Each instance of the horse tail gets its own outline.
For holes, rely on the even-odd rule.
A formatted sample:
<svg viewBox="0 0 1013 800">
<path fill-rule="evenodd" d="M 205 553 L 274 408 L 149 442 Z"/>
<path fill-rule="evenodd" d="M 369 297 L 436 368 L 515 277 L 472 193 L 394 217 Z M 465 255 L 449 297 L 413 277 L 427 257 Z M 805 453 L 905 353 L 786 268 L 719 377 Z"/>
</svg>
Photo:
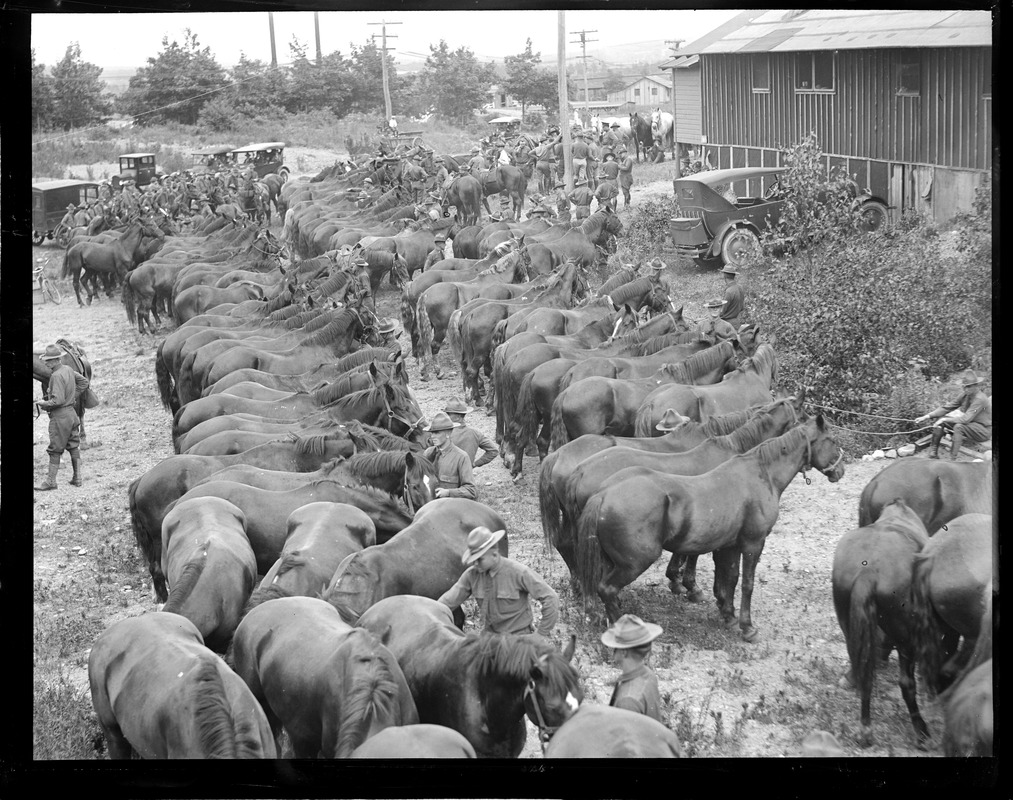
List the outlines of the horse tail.
<svg viewBox="0 0 1013 800">
<path fill-rule="evenodd" d="M 559 499 L 555 492 L 551 478 L 557 455 L 549 453 L 540 465 L 538 490 L 540 514 L 543 530 L 545 550 L 549 550 L 557 542 L 560 526 L 560 512 Z"/>
<path fill-rule="evenodd" d="M 941 666 L 943 661 L 941 642 L 943 630 L 931 600 L 931 590 L 929 585 L 933 564 L 932 552 L 915 554 L 912 572 L 911 597 L 911 618 L 916 660 L 930 697 L 935 697 L 940 689 Z"/>
<path fill-rule="evenodd" d="M 416 305 L 415 316 L 417 328 L 417 336 L 418 342 L 416 359 L 428 362 L 432 357 L 432 346 L 435 334 L 425 303 L 425 292 L 419 298 Z"/>
<path fill-rule="evenodd" d="M 412 349 L 412 355 L 417 359 L 419 356 L 419 350 L 418 341 L 419 337 L 416 325 L 416 317 L 409 293 L 409 287 L 407 283 L 402 287 L 402 292 L 400 312 L 403 329 L 409 332 Z"/>
<path fill-rule="evenodd" d="M 585 609 L 591 597 L 596 596 L 598 586 L 604 574 L 603 554 L 597 534 L 599 517 L 604 498 L 603 493 L 599 492 L 594 495 L 585 506 L 578 523 L 575 559 L 576 576 L 582 591 Z"/>
<path fill-rule="evenodd" d="M 205 758 L 235 758 L 237 753 L 235 723 L 227 697 L 225 688 L 216 660 L 203 658 L 193 674 L 194 709 L 193 715 L 196 722 L 200 751 Z"/>
<path fill-rule="evenodd" d="M 653 424 L 654 410 L 654 404 L 653 400 L 646 400 L 639 408 L 635 416 L 634 435 L 637 437 L 653 437 L 655 429 Z"/>
<path fill-rule="evenodd" d="M 494 351 L 497 347 L 505 342 L 507 337 L 506 332 L 508 320 L 504 319 L 496 323 L 494 327 L 491 342 L 491 350 Z"/>
<path fill-rule="evenodd" d="M 872 692 L 876 660 L 876 644 L 878 627 L 876 593 L 876 578 L 873 572 L 867 569 L 862 571 L 851 588 L 846 639 L 846 644 L 855 684 L 862 699 L 863 711 Z"/>
<path fill-rule="evenodd" d="M 121 296 L 122 303 L 125 307 L 127 317 L 130 324 L 135 325 L 137 321 L 134 292 L 131 283 L 131 278 L 133 273 L 128 273 L 122 283 Z"/>
<path fill-rule="evenodd" d="M 176 390 L 177 397 L 180 409 L 192 400 L 200 397 L 200 387 L 196 386 L 195 377 L 193 371 L 196 349 L 187 354 L 184 358 L 177 377 Z"/>
<path fill-rule="evenodd" d="M 165 578 L 161 568 L 161 530 L 155 531 L 149 530 L 145 524 L 145 517 L 141 514 L 136 497 L 137 489 L 141 478 L 137 478 L 128 486 L 128 502 L 131 518 L 131 522 L 136 544 L 142 555 L 146 559 L 154 593 L 160 602 L 164 602 L 168 599 Z"/>
<path fill-rule="evenodd" d="M 566 426 L 563 415 L 563 394 L 561 391 L 554 401 L 552 406 L 550 422 L 550 437 L 549 452 L 555 451 L 570 440 L 569 433 Z"/>
<path fill-rule="evenodd" d="M 859 527 L 865 527 L 873 522 L 871 506 L 875 489 L 876 480 L 874 479 L 866 484 L 861 493 L 859 502 L 858 515 L 858 523 Z"/>
<path fill-rule="evenodd" d="M 534 397 L 533 386 L 534 372 L 530 372 L 522 379 L 517 396 L 515 407 L 510 417 L 505 417 L 504 428 L 504 435 L 509 430 L 515 446 L 521 454 L 527 448 L 528 444 L 536 438 L 539 418 L 538 409 Z M 504 383 L 502 394 L 512 393 L 512 387 L 508 388 L 508 383 Z M 496 396 L 499 403 L 499 391 Z"/>
<path fill-rule="evenodd" d="M 60 277 L 64 279 L 71 277 L 72 273 L 71 252 L 73 249 L 73 245 L 65 250 L 61 270 Z"/>
<path fill-rule="evenodd" d="M 993 657 L 993 592 L 990 583 L 986 588 L 985 606 L 978 635 L 973 649 L 967 662 L 954 679 L 952 684 L 940 695 L 940 700 L 945 704 L 954 693 L 965 677 L 976 668 Z"/>
<path fill-rule="evenodd" d="M 460 327 L 461 319 L 461 309 L 457 308 L 451 315 L 447 328 L 447 340 L 455 357 L 455 362 L 461 363 L 463 355 L 463 345 Z"/>
<path fill-rule="evenodd" d="M 202 555 L 191 558 L 184 566 L 180 573 L 179 578 L 171 589 L 167 600 L 162 610 L 168 612 L 181 614 L 183 605 L 192 593 L 203 572 L 207 562 L 207 557 Z M 210 544 L 207 540 L 203 545 L 205 552 Z"/>
<path fill-rule="evenodd" d="M 173 407 L 175 399 L 173 381 L 171 374 L 163 358 L 163 350 L 165 339 L 159 342 L 156 352 L 155 365 L 155 373 L 161 399 L 164 408 L 169 411 L 174 413 L 176 409 Z"/>
</svg>

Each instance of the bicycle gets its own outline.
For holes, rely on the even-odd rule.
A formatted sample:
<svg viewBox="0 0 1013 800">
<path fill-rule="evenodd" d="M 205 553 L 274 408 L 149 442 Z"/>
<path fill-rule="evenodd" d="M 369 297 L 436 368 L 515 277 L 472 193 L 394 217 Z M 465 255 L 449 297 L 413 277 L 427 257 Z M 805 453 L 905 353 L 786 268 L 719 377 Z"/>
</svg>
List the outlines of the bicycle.
<svg viewBox="0 0 1013 800">
<path fill-rule="evenodd" d="M 62 303 L 62 295 L 58 287 L 49 279 L 45 276 L 43 267 L 33 268 L 33 281 L 37 283 L 38 287 L 41 291 L 45 302 L 47 298 L 56 304 Z"/>
</svg>

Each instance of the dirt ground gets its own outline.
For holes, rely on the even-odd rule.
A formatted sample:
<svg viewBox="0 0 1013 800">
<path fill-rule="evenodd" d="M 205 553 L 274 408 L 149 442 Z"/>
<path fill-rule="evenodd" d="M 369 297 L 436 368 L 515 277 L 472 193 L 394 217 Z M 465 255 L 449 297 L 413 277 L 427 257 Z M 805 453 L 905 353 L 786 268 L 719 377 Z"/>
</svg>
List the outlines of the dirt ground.
<svg viewBox="0 0 1013 800">
<path fill-rule="evenodd" d="M 835 733 L 848 756 L 901 756 L 940 755 L 941 709 L 922 694 L 918 700 L 934 738 L 927 753 L 918 752 L 898 687 L 896 655 L 878 674 L 872 705 L 876 744 L 864 750 L 857 745 L 858 697 L 836 686 L 847 665 L 846 649 L 831 603 L 830 572 L 835 543 L 856 524 L 858 497 L 863 487 L 888 461 L 848 463 L 844 479 L 832 485 L 819 472 L 797 477 L 782 496 L 780 518 L 769 537 L 758 571 L 753 609 L 760 640 L 749 645 L 720 625 L 709 589 L 713 576 L 711 559 L 700 558 L 699 581 L 709 597 L 695 605 L 668 592 L 663 559 L 622 593 L 623 608 L 665 627 L 649 662 L 659 676 L 668 724 L 678 732 L 690 756 L 795 758 L 805 735 L 816 728 Z M 68 281 L 63 283 L 63 305 L 34 305 L 33 339 L 39 346 L 64 336 L 82 343 L 94 367 L 93 387 L 103 402 L 84 417 L 91 447 L 83 452 L 85 486 L 72 488 L 67 455 L 56 492 L 37 493 L 34 504 L 36 669 L 59 675 L 87 695 L 87 652 L 98 633 L 115 620 L 155 609 L 148 580 L 133 544 L 126 497 L 128 484 L 171 453 L 170 417 L 159 402 L 153 368 L 155 347 L 169 330 L 141 336 L 129 324 L 118 298 L 79 309 Z M 579 637 L 575 662 L 583 679 L 587 703 L 607 703 L 616 672 L 598 638 L 601 628 L 588 620 L 570 593 L 567 571 L 560 557 L 544 549 L 537 500 L 537 464 L 528 458 L 522 478 L 514 484 L 499 459 L 475 472 L 480 497 L 507 520 L 510 555 L 537 570 L 560 593 L 563 608 L 557 632 L 560 640 L 574 632 Z M 454 376 L 427 383 L 417 381 L 417 365 L 409 358 L 411 384 L 427 418 L 462 390 L 449 352 L 440 361 Z M 685 287 L 687 312 L 702 316 L 702 300 L 713 292 L 719 276 L 701 275 L 699 267 L 677 264 L 671 259 L 674 284 Z M 34 422 L 34 460 L 36 481 L 45 476 L 47 429 L 45 414 Z M 50 242 L 33 249 L 33 260 L 57 274 L 63 251 Z M 378 294 L 378 313 L 398 318 L 399 294 L 385 283 Z M 635 199 L 671 191 L 671 182 L 664 180 L 635 187 Z M 477 410 L 468 416 L 468 424 L 493 437 L 494 419 Z M 530 724 L 524 758 L 540 757 L 535 730 Z M 329 153 L 316 164 L 303 160 L 309 174 L 334 161 Z M 72 628 L 56 621 L 69 613 L 80 621 Z M 56 651 L 56 663 L 42 663 L 39 653 Z"/>
</svg>

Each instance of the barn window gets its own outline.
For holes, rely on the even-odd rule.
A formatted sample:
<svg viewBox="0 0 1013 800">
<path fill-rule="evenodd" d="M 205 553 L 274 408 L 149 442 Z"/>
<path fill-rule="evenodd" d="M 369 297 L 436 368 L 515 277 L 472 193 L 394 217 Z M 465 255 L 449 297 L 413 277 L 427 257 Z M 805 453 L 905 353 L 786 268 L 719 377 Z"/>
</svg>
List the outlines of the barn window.
<svg viewBox="0 0 1013 800">
<path fill-rule="evenodd" d="M 817 51 L 819 52 L 799 53 L 796 57 L 796 90 L 803 91 L 815 91 L 830 92 L 834 91 L 834 53 L 827 51 Z"/>
<path fill-rule="evenodd" d="M 760 92 L 769 93 L 771 88 L 769 55 L 765 53 L 763 54 L 754 54 L 751 59 L 752 89 L 753 93 Z"/>
<path fill-rule="evenodd" d="M 897 75 L 897 94 L 903 96 L 920 96 L 921 78 L 921 61 L 917 52 L 904 52 L 899 55 L 896 71 Z"/>
<path fill-rule="evenodd" d="M 634 91 L 634 97 L 638 97 L 639 98 L 641 94 L 641 92 L 640 88 L 635 88 Z"/>
<path fill-rule="evenodd" d="M 653 96 L 657 96 L 658 94 L 658 88 L 656 87 L 651 87 L 651 95 Z"/>
<path fill-rule="evenodd" d="M 506 94 L 501 92 L 500 97 L 500 104 L 501 106 L 505 106 L 507 101 L 506 98 Z"/>
</svg>

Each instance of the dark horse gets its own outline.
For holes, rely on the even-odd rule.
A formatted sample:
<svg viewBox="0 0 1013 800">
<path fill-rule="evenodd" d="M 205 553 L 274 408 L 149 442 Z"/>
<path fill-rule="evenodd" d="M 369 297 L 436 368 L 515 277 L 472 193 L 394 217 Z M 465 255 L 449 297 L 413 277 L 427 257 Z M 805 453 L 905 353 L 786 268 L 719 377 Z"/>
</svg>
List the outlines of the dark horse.
<svg viewBox="0 0 1013 800">
<path fill-rule="evenodd" d="M 457 215 L 463 225 L 477 225 L 482 215 L 482 203 L 486 201 L 482 191 L 482 185 L 477 178 L 471 175 L 461 175 L 451 184 L 443 201 L 443 207 L 452 206 L 457 206 Z"/>
<path fill-rule="evenodd" d="M 143 235 L 158 237 L 162 233 L 140 219 L 135 219 L 117 240 L 108 244 L 98 244 L 91 242 L 84 242 L 71 246 L 65 253 L 60 278 L 72 277 L 76 296 L 80 306 L 84 305 L 80 294 L 81 276 L 82 270 L 115 275 L 122 281 L 128 272 L 134 265 L 134 252 Z M 93 300 L 92 290 L 88 289 L 88 304 Z"/>
<path fill-rule="evenodd" d="M 516 221 L 521 221 L 528 179 L 518 167 L 508 165 L 498 164 L 495 168 L 484 174 L 482 184 L 483 192 L 482 203 L 488 215 L 493 216 L 486 197 L 495 194 L 508 193 L 511 200 L 513 216 Z"/>
<path fill-rule="evenodd" d="M 871 720 L 871 699 L 876 662 L 882 653 L 896 646 L 899 662 L 899 683 L 917 738 L 918 747 L 924 750 L 930 734 L 917 706 L 915 679 L 915 646 L 911 621 L 910 598 L 912 568 L 915 556 L 928 543 L 928 535 L 919 516 L 900 499 L 886 505 L 877 521 L 845 533 L 835 549 L 832 574 L 833 599 L 837 618 L 846 641 L 850 663 L 850 673 L 841 683 L 856 685 L 860 693 L 861 716 L 860 742 L 864 747 L 872 743 Z"/>
<path fill-rule="evenodd" d="M 780 436 L 769 440 L 699 476 L 671 475 L 634 466 L 621 471 L 587 502 L 579 521 L 575 563 L 586 601 L 597 591 L 612 622 L 620 616 L 617 593 L 651 566 L 663 550 L 690 555 L 712 552 L 715 563 L 715 593 L 724 623 L 735 623 L 734 598 L 741 556 L 743 576 L 739 623 L 744 640 L 753 641 L 758 633 L 751 620 L 751 603 L 756 569 L 765 541 L 778 519 L 780 496 L 797 473 L 812 468 L 822 471 L 832 483 L 844 476 L 843 454 L 821 414 Z"/>
<path fill-rule="evenodd" d="M 635 145 L 638 163 L 640 160 L 641 148 L 643 148 L 644 156 L 646 158 L 653 144 L 652 129 L 651 119 L 644 119 L 637 111 L 630 113 L 630 128 L 633 141 Z"/>
<path fill-rule="evenodd" d="M 398 660 L 417 704 L 420 722 L 444 725 L 460 732 L 470 741 L 479 757 L 518 757 L 526 740 L 525 712 L 539 728 L 555 729 L 574 713 L 584 696 L 576 670 L 570 665 L 574 639 L 563 654 L 539 635 L 464 634 L 453 623 L 450 609 L 438 601 L 413 595 L 398 595 L 381 600 L 361 616 L 357 626 L 383 637 L 386 645 Z"/>
<path fill-rule="evenodd" d="M 150 611 L 139 616 L 122 619 L 105 629 L 91 648 L 87 667 L 92 701 L 112 759 L 130 759 L 134 754 L 147 759 L 212 758 L 277 758 L 277 750 L 266 715 L 246 684 L 217 655 L 203 645 L 199 631 L 189 620 L 177 614 Z"/>
<path fill-rule="evenodd" d="M 250 611 L 237 628 L 232 655 L 235 668 L 263 707 L 277 742 L 283 727 L 288 734 L 296 758 L 344 758 L 376 732 L 391 726 L 418 723 L 419 717 L 409 687 L 394 655 L 382 644 L 381 637 L 342 622 L 334 608 L 317 598 L 287 597 L 267 601 Z"/>
<path fill-rule="evenodd" d="M 67 365 L 91 381 L 92 375 L 92 367 L 83 350 L 78 343 L 63 339 L 56 342 L 63 352 L 60 359 L 60 363 Z M 84 421 L 85 410 L 97 406 L 100 401 L 90 387 L 76 398 L 74 407 L 80 421 L 80 448 L 85 449 L 89 447 L 86 436 Z M 37 356 L 33 356 L 33 378 L 40 382 L 43 395 L 47 395 L 52 369 Z"/>
</svg>

